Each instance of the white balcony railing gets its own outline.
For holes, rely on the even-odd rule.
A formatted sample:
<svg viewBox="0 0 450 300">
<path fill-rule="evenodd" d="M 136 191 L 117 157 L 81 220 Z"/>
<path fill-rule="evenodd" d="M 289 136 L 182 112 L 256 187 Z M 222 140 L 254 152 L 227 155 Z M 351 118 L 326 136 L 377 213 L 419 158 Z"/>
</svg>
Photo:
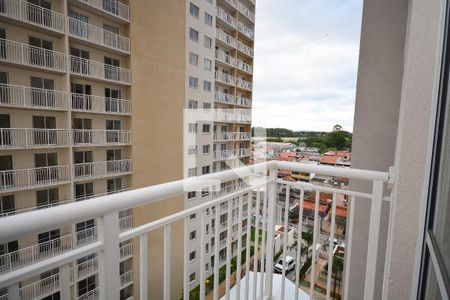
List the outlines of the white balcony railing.
<svg viewBox="0 0 450 300">
<path fill-rule="evenodd" d="M 251 133 L 249 132 L 214 132 L 213 139 L 217 141 L 221 141 L 240 140 L 249 140 L 251 137 Z"/>
<path fill-rule="evenodd" d="M 127 84 L 127 85 L 131 84 L 131 73 L 129 69 L 119 67 L 95 61 L 73 56 L 70 56 L 70 72 L 73 74 L 80 75 L 92 78 L 118 83 Z"/>
<path fill-rule="evenodd" d="M 222 62 L 233 66 L 237 66 L 237 60 L 233 57 L 228 54 L 224 51 L 222 50 L 216 49 L 215 54 L 215 58 L 220 61 Z"/>
<path fill-rule="evenodd" d="M 247 81 L 243 79 L 237 79 L 236 82 L 236 86 L 243 89 L 251 91 L 253 88 L 253 87 L 252 83 Z"/>
<path fill-rule="evenodd" d="M 125 274 L 120 275 L 120 280 L 121 288 L 122 288 L 128 285 L 133 282 L 133 272 L 134 271 L 130 270 L 124 273 Z"/>
<path fill-rule="evenodd" d="M 28 169 L 21 169 L 0 171 L 0 191 L 3 192 L 27 189 L 56 184 L 64 183 L 70 180 L 70 166 L 51 166 L 47 167 L 44 167 Z"/>
<path fill-rule="evenodd" d="M 8 149 L 31 148 L 65 147 L 69 145 L 69 131 L 65 129 L 39 129 L 17 128 L 0 128 L 0 149 Z"/>
<path fill-rule="evenodd" d="M 250 156 L 251 152 L 250 149 L 244 148 L 240 148 L 242 149 L 223 150 L 217 151 L 214 152 L 214 159 L 217 160 L 225 160 L 231 158 L 237 158 L 241 157 Z"/>
<path fill-rule="evenodd" d="M 41 27 L 46 29 L 63 33 L 65 29 L 64 24 L 64 15 L 56 12 L 28 2 L 21 0 L 2 0 L 0 3 L 0 15 L 17 20 L 30 24 Z"/>
<path fill-rule="evenodd" d="M 237 40 L 227 33 L 222 30 L 218 28 L 216 28 L 216 38 L 221 41 L 232 47 L 236 48 L 238 47 L 238 43 Z"/>
<path fill-rule="evenodd" d="M 123 231 L 129 229 L 133 227 L 133 216 L 131 215 L 129 215 L 119 219 L 119 227 L 121 231 Z"/>
<path fill-rule="evenodd" d="M 98 270 L 99 264 L 98 257 L 94 257 L 94 258 L 88 260 L 80 264 L 76 264 L 74 270 L 73 268 L 74 275 L 73 273 L 73 278 L 80 280 L 89 276 L 97 272 Z"/>
<path fill-rule="evenodd" d="M 109 130 L 95 129 L 91 130 L 73 129 L 73 139 L 74 145 L 78 146 L 87 145 L 126 145 L 131 144 L 131 130 Z"/>
<path fill-rule="evenodd" d="M 59 274 L 56 274 L 42 279 L 29 285 L 23 287 L 19 289 L 20 299 L 40 299 L 56 292 L 59 288 L 60 283 L 60 279 Z"/>
<path fill-rule="evenodd" d="M 227 122 L 246 123 L 251 123 L 251 110 L 245 109 L 223 109 L 225 110 L 216 109 L 214 112 L 214 121 L 219 122 Z"/>
<path fill-rule="evenodd" d="M 88 229 L 64 236 L 51 240 L 27 247 L 22 248 L 17 251 L 7 253 L 0 256 L 0 274 L 10 272 L 14 270 L 19 269 L 56 256 L 78 247 L 94 242 L 97 238 L 97 231 L 96 226 Z M 2 219 L 8 219 L 7 217 Z"/>
<path fill-rule="evenodd" d="M 223 9 L 221 7 L 217 6 L 216 9 L 216 13 L 217 17 L 218 17 L 230 26 L 234 28 L 237 28 L 238 21 L 236 19 Z"/>
<path fill-rule="evenodd" d="M 236 97 L 233 95 L 217 91 L 215 93 L 215 100 L 217 101 L 224 102 L 230 104 L 235 104 L 236 102 Z"/>
<path fill-rule="evenodd" d="M 254 51 L 252 48 L 245 44 L 240 41 L 237 41 L 237 46 L 236 46 L 238 50 L 247 55 L 251 57 L 253 57 Z"/>
<path fill-rule="evenodd" d="M 119 255 L 121 260 L 125 260 L 133 256 L 133 244 L 131 243 L 126 243 L 128 244 L 124 244 L 121 248 L 120 246 L 119 253 Z"/>
<path fill-rule="evenodd" d="M 183 299 L 189 299 L 190 284 L 189 255 L 187 243 L 181 239 L 172 236 L 172 225 L 187 222 L 192 214 L 203 220 L 212 214 L 217 221 L 225 209 L 227 213 L 227 236 L 237 238 L 234 252 L 237 258 L 232 260 L 232 238 L 220 239 L 217 227 L 214 233 L 215 243 L 226 246 L 226 255 L 219 255 L 220 246 L 213 249 L 214 263 L 211 272 L 214 278 L 212 292 L 215 300 L 226 294 L 232 297 L 236 292 L 250 299 L 264 295 L 270 299 L 297 299 L 301 293 L 303 299 L 316 299 L 329 298 L 332 290 L 333 258 L 333 247 L 328 247 L 324 252 L 315 246 L 327 240 L 333 241 L 336 235 L 336 213 L 342 194 L 349 202 L 364 201 L 371 204 L 368 236 L 367 261 L 359 262 L 365 269 L 366 275 L 357 282 L 350 283 L 364 286 L 366 297 L 375 298 L 376 265 L 383 264 L 382 258 L 378 258 L 377 245 L 379 240 L 384 190 L 385 184 L 393 180 L 387 172 L 382 172 L 279 161 L 272 161 L 254 165 L 153 186 L 52 208 L 45 211 L 36 211 L 0 219 L 0 241 L 7 241 L 92 218 L 99 218 L 98 229 L 103 238 L 99 240 L 93 238 L 82 247 L 62 252 L 46 251 L 46 258 L 40 256 L 38 262 L 32 260 L 33 255 L 14 255 L 9 253 L 1 257 L 3 272 L 0 276 L 0 287 L 8 287 L 8 296 L 18 298 L 16 284 L 44 270 L 65 266 L 80 256 L 102 251 L 106 267 L 98 270 L 99 279 L 106 284 L 94 292 L 105 299 L 117 299 L 123 285 L 133 280 L 131 275 L 119 273 L 117 266 L 120 254 L 119 242 L 135 239 L 139 240 L 140 252 L 134 263 L 140 268 L 139 285 L 146 285 L 150 270 L 163 288 L 162 299 L 169 299 L 179 295 L 170 295 L 171 273 L 174 269 L 183 275 L 183 283 L 178 289 L 183 292 Z M 185 194 L 186 187 L 203 189 L 199 182 L 212 189 L 216 185 L 238 179 L 247 180 L 246 185 L 196 206 L 179 211 L 171 215 L 163 215 L 158 219 L 122 232 L 110 229 L 119 226 L 118 212 L 171 199 Z M 370 193 L 309 182 L 294 182 L 277 179 L 278 170 L 286 170 L 359 180 L 371 183 L 372 189 Z M 297 262 L 301 262 L 304 257 L 310 260 L 310 268 L 305 272 L 302 267 L 302 263 L 296 263 L 292 276 L 286 277 L 286 266 L 282 265 L 282 275 L 276 279 L 280 284 L 274 290 L 274 257 L 281 250 L 280 260 L 293 253 Z M 149 249 L 146 245 L 151 244 L 156 232 L 162 232 L 164 240 L 161 259 L 164 269 L 154 273 L 154 265 L 147 263 Z M 298 219 L 313 215 L 311 252 L 303 250 L 303 222 L 296 222 L 289 215 L 292 200 L 298 208 Z M 275 232 L 278 193 L 285 190 L 285 199 L 293 199 L 284 203 L 282 227 L 295 232 L 288 242 L 288 235 Z M 206 229 L 199 221 L 196 244 L 202 250 L 208 241 L 205 236 Z M 184 264 L 172 266 L 173 249 L 184 249 Z M 322 289 L 326 289 L 323 295 L 317 290 L 318 276 L 325 262 L 328 268 L 325 278 L 320 277 Z M 320 205 L 321 193 L 331 194 L 326 216 Z M 198 283 L 201 296 L 206 292 L 205 273 L 199 272 Z M 220 256 L 226 265 L 225 279 L 219 290 Z M 209 258 L 204 251 L 198 251 L 199 266 L 204 266 Z M 59 283 L 62 289 L 70 289 L 70 279 Z M 151 296 L 143 287 L 139 296 L 144 300 Z M 345 250 L 351 253 L 352 247 L 351 239 L 346 239 Z M 245 219 L 254 219 L 252 227 L 243 224 Z M 341 297 L 346 298 L 341 285 L 336 291 Z M 324 232 L 320 227 L 326 221 L 330 229 Z M 346 222 L 352 227 L 352 217 L 348 214 Z M 345 257 L 343 264 L 348 265 L 352 257 Z M 242 247 L 252 243 L 254 252 L 250 255 L 250 247 Z M 231 273 L 232 262 L 236 270 Z M 285 294 L 289 284 L 290 294 Z M 303 286 L 300 290 L 300 274 Z M 59 248 L 62 242 L 53 247 Z M 344 269 L 343 279 L 347 276 Z"/>
<path fill-rule="evenodd" d="M 95 300 L 99 299 L 99 288 L 96 288 L 78 297 L 77 300 Z"/>
<path fill-rule="evenodd" d="M 248 98 L 242 97 L 238 97 L 237 100 L 236 104 L 242 106 L 251 107 L 252 105 L 252 100 Z"/>
<path fill-rule="evenodd" d="M 246 18 L 254 23 L 255 21 L 255 17 L 254 13 L 249 10 L 246 6 L 239 2 L 237 2 L 237 8 L 240 13 L 246 17 Z"/>
<path fill-rule="evenodd" d="M 130 21 L 130 18 L 129 7 L 123 3 L 117 0 L 77 0 L 80 2 L 85 3 L 88 5 L 119 18 L 126 21 Z"/>
<path fill-rule="evenodd" d="M 215 78 L 216 80 L 229 85 L 235 85 L 235 78 L 232 76 L 226 73 L 220 71 L 216 71 L 215 74 Z"/>
<path fill-rule="evenodd" d="M 121 52 L 130 53 L 130 39 L 126 37 L 104 29 L 76 19 L 68 17 L 68 30 L 70 35 L 77 38 L 91 42 L 95 44 L 104 46 L 105 47 L 121 51 Z"/>
<path fill-rule="evenodd" d="M 0 106 L 32 108 L 54 109 L 61 110 L 66 110 L 68 107 L 68 100 L 67 93 L 63 91 L 59 91 L 35 88 L 5 84 L 0 84 Z"/>
<path fill-rule="evenodd" d="M 0 39 L 0 61 L 28 66 L 61 72 L 66 72 L 66 57 L 64 53 L 28 45 L 9 40 Z"/>
<path fill-rule="evenodd" d="M 106 97 L 96 96 L 81 94 L 76 94 L 72 93 L 72 109 L 77 111 L 92 112 L 100 113 L 123 114 L 131 114 L 131 101 L 122 99 Z"/>
<path fill-rule="evenodd" d="M 127 174 L 131 172 L 131 159 L 125 159 L 123 160 L 116 160 L 97 162 L 74 164 L 74 179 L 90 179 Z"/>
</svg>

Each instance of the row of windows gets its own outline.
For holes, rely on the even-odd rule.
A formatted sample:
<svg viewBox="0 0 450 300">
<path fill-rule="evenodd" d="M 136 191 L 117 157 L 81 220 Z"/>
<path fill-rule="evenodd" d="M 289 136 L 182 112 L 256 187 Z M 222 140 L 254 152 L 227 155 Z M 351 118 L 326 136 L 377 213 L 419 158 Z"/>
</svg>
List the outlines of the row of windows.
<svg viewBox="0 0 450 300">
<path fill-rule="evenodd" d="M 199 62 L 199 55 L 196 54 L 192 52 L 189 52 L 189 64 L 193 65 L 198 66 Z M 204 69 L 208 70 L 212 70 L 212 60 L 209 59 L 204 57 L 203 64 Z"/>
<path fill-rule="evenodd" d="M 192 3 L 190 3 L 190 15 L 198 19 L 200 15 L 200 11 L 199 7 Z M 211 15 L 206 12 L 204 12 L 204 23 L 209 26 L 212 26 L 213 24 L 213 19 L 212 15 Z"/>
<path fill-rule="evenodd" d="M 199 31 L 196 30 L 192 28 L 189 29 L 189 34 L 190 40 L 198 43 L 199 41 Z M 206 35 L 204 35 L 204 42 L 203 44 L 206 48 L 211 49 L 212 49 L 212 38 L 211 38 Z"/>
<path fill-rule="evenodd" d="M 198 124 L 196 123 L 189 123 L 188 126 L 188 132 L 191 133 L 196 133 L 198 129 Z M 202 128 L 203 133 L 210 133 L 211 124 L 204 124 L 203 123 Z"/>
<path fill-rule="evenodd" d="M 195 167 L 188 169 L 188 177 L 198 176 L 197 175 L 197 168 Z M 202 175 L 209 174 L 210 172 L 210 166 L 208 165 L 202 167 Z M 204 152 L 205 151 L 209 151 L 205 153 L 209 153 L 210 145 L 203 145 Z"/>
<path fill-rule="evenodd" d="M 192 88 L 198 88 L 198 78 L 191 76 L 189 76 L 189 87 Z M 212 88 L 212 84 L 210 81 L 204 80 L 203 83 L 203 90 L 206 92 L 211 92 Z"/>
</svg>

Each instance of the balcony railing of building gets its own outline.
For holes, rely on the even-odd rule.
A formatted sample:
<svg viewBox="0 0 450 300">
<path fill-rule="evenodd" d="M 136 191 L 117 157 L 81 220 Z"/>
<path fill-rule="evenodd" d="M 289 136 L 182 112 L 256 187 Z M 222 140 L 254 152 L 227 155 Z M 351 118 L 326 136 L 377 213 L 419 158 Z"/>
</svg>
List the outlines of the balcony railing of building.
<svg viewBox="0 0 450 300">
<path fill-rule="evenodd" d="M 71 275 L 72 277 L 72 282 L 77 282 L 75 281 L 80 280 L 89 276 L 97 272 L 98 270 L 99 265 L 99 261 L 98 257 L 94 257 L 94 258 L 88 260 L 80 264 L 76 264 L 74 268 L 72 270 L 73 274 Z"/>
<path fill-rule="evenodd" d="M 70 144 L 69 131 L 65 129 L 51 129 L 7 128 L 0 128 L 0 149 L 9 149 L 32 148 L 66 147 Z"/>
<path fill-rule="evenodd" d="M 251 133 L 249 132 L 214 132 L 213 139 L 216 141 L 221 141 L 240 140 L 249 140 L 251 137 Z"/>
<path fill-rule="evenodd" d="M 65 30 L 64 15 L 26 1 L 20 0 L 2 0 L 0 3 L 0 15 L 33 25 L 41 27 L 49 30 L 58 32 L 62 34 Z"/>
<path fill-rule="evenodd" d="M 128 22 L 130 21 L 130 18 L 129 7 L 123 3 L 119 1 L 115 0 L 78 0 L 78 1 L 100 10 Z"/>
<path fill-rule="evenodd" d="M 216 28 L 216 38 L 229 46 L 230 46 L 237 49 L 242 53 L 248 56 L 253 57 L 253 49 L 240 41 L 237 40 L 233 37 L 221 29 L 220 28 Z"/>
<path fill-rule="evenodd" d="M 201 220 L 196 232 L 200 249 L 206 244 L 204 225 L 208 214 L 214 211 L 215 220 L 220 220 L 221 207 L 226 204 L 228 220 L 233 220 L 233 202 L 238 202 L 238 212 L 234 216 L 237 220 L 237 237 L 246 237 L 237 239 L 235 272 L 232 276 L 231 239 L 226 239 L 227 250 L 225 263 L 226 271 L 224 286 L 219 289 L 219 247 L 214 247 L 214 265 L 212 272 L 214 278 L 212 287 L 213 299 L 219 299 L 224 293 L 226 297 L 242 295 L 246 298 L 285 299 L 295 293 L 295 300 L 301 294 L 311 299 L 324 298 L 330 299 L 333 279 L 333 246 L 320 253 L 327 258 L 327 271 L 324 280 L 326 295 L 320 296 L 316 288 L 316 276 L 310 276 L 307 287 L 300 288 L 300 263 L 295 264 L 293 282 L 286 277 L 286 265 L 282 265 L 281 284 L 274 291 L 274 260 L 277 249 L 274 241 L 276 220 L 275 214 L 279 189 L 284 188 L 286 192 L 286 199 L 290 199 L 291 192 L 300 196 L 294 198 L 299 210 L 299 220 L 306 210 L 306 195 L 312 195 L 314 206 L 314 224 L 312 232 L 312 244 L 316 245 L 323 234 L 320 229 L 319 211 L 320 193 L 331 194 L 329 216 L 331 226 L 326 238 L 333 241 L 335 236 L 337 194 L 346 195 L 350 202 L 370 200 L 371 206 L 369 225 L 367 257 L 371 258 L 364 262 L 366 274 L 360 281 L 350 283 L 364 286 L 366 299 L 373 299 L 377 270 L 378 240 L 380 236 L 381 211 L 385 185 L 392 179 L 387 172 L 383 172 L 278 161 L 272 161 L 198 177 L 194 177 L 99 198 L 51 208 L 46 211 L 36 211 L 0 219 L 0 241 L 5 242 L 91 218 L 98 218 L 98 231 L 102 239 L 94 239 L 80 247 L 75 247 L 63 253 L 56 253 L 49 259 L 40 258 L 38 263 L 28 259 L 26 264 L 14 265 L 14 268 L 4 268 L 0 278 L 0 288 L 6 287 L 12 297 L 16 297 L 18 283 L 35 273 L 69 264 L 81 255 L 102 252 L 98 262 L 106 267 L 99 269 L 98 277 L 101 283 L 96 293 L 106 299 L 117 299 L 123 281 L 117 265 L 120 258 L 119 245 L 121 241 L 136 239 L 140 249 L 136 264 L 139 268 L 140 297 L 145 300 L 150 296 L 147 286 L 149 272 L 154 272 L 153 265 L 147 262 L 150 233 L 163 228 L 163 270 L 157 273 L 163 289 L 163 299 L 168 300 L 177 295 L 171 295 L 171 251 L 178 246 L 172 235 L 171 225 L 183 220 L 187 222 L 193 213 Z M 155 203 L 183 195 L 188 187 L 205 188 L 198 185 L 200 180 L 207 187 L 239 179 L 248 179 L 247 187 L 201 204 L 122 232 L 112 230 L 119 227 L 118 211 Z M 305 182 L 286 181 L 276 178 L 279 170 L 311 173 L 362 180 L 372 183 L 372 191 L 368 193 Z M 281 238 L 281 260 L 285 262 L 288 251 L 295 251 L 297 262 L 310 251 L 302 251 L 302 234 L 294 235 L 295 244 L 288 244 L 287 234 Z M 183 284 L 180 288 L 184 299 L 189 299 L 190 284 L 188 247 L 186 242 L 188 237 L 184 234 L 184 266 L 178 266 L 183 275 Z M 299 233 L 303 232 L 303 222 L 292 223 L 288 218 L 290 201 L 285 201 L 283 227 L 292 229 Z M 308 274 L 321 274 L 317 248 L 312 246 L 311 265 Z M 206 288 L 204 272 L 199 272 L 199 297 L 204 300 Z M 344 266 L 351 262 L 351 239 L 347 239 Z M 62 281 L 60 277 L 61 292 L 70 289 L 70 280 Z M 204 251 L 199 251 L 199 265 L 203 266 L 207 262 Z M 241 220 L 254 219 L 254 234 L 250 234 L 253 226 L 245 226 Z M 243 251 L 243 245 L 249 245 L 253 241 L 254 255 L 250 255 L 250 246 Z M 287 294 L 288 280 L 296 289 Z M 215 230 L 215 241 L 220 241 L 219 230 Z M 232 222 L 227 222 L 228 233 L 232 228 Z M 347 279 L 344 267 L 344 286 L 348 284 Z M 353 220 L 349 215 L 346 220 L 352 225 Z M 338 293 L 345 298 L 345 289 Z M 237 278 L 232 285 L 231 276 Z M 10 258 L 4 261 L 17 262 Z M 245 204 L 248 208 L 244 214 Z"/>
<path fill-rule="evenodd" d="M 19 289 L 20 299 L 28 299 L 40 299 L 50 295 L 56 292 L 60 287 L 59 274 L 55 274 L 44 278 L 29 285 L 23 287 Z"/>
<path fill-rule="evenodd" d="M 216 71 L 215 74 L 215 79 L 220 82 L 230 85 L 234 86 L 235 84 L 235 78 L 232 76 L 224 72 L 218 71 Z"/>
<path fill-rule="evenodd" d="M 123 288 L 127 286 L 133 282 L 133 272 L 134 271 L 130 270 L 124 273 L 125 274 L 120 275 L 120 280 L 121 288 Z"/>
<path fill-rule="evenodd" d="M 0 192 L 8 192 L 56 184 L 60 184 L 69 181 L 71 176 L 70 166 L 64 165 L 66 166 L 53 166 L 36 168 L 11 170 L 0 171 Z"/>
<path fill-rule="evenodd" d="M 59 91 L 21 86 L 6 84 L 0 84 L 0 106 L 17 107 L 38 109 L 40 108 L 45 109 L 66 110 L 68 107 L 68 102 L 67 93 L 63 91 Z"/>
<path fill-rule="evenodd" d="M 5 210 L 4 209 L 2 213 L 0 213 L 0 218 L 14 215 L 33 211 L 35 210 L 46 209 L 48 208 L 57 206 L 71 203 L 75 201 L 79 201 L 103 196 L 115 193 L 124 192 L 122 191 L 130 190 L 126 188 L 124 189 L 118 190 L 111 192 L 102 193 L 94 194 L 76 198 L 77 199 L 59 200 L 55 201 L 44 204 L 33 206 L 32 207 L 10 210 L 9 211 Z M 129 223 L 129 221 L 126 222 Z M 132 225 L 132 220 L 131 223 Z"/>
<path fill-rule="evenodd" d="M 253 69 L 250 65 L 239 59 L 237 59 L 231 56 L 224 51 L 219 49 L 216 49 L 215 54 L 216 59 L 223 63 L 230 65 L 250 74 L 253 72 Z"/>
<path fill-rule="evenodd" d="M 251 123 L 251 111 L 246 109 L 221 110 L 216 109 L 214 112 L 214 121 L 219 122 L 226 122 L 245 123 Z"/>
<path fill-rule="evenodd" d="M 245 5 L 240 2 L 236 0 L 224 0 L 228 3 L 241 13 L 244 16 L 249 20 L 254 23 L 255 18 L 254 13 L 249 10 Z"/>
<path fill-rule="evenodd" d="M 131 115 L 131 101 L 123 99 L 114 98 L 97 96 L 81 94 L 76 94 L 72 93 L 72 109 L 77 111 L 90 112 L 101 113 L 116 114 L 120 114 Z"/>
<path fill-rule="evenodd" d="M 233 95 L 217 91 L 215 93 L 215 100 L 218 101 L 230 104 L 235 104 L 236 102 L 236 97 Z"/>
<path fill-rule="evenodd" d="M 78 297 L 77 300 L 95 300 L 99 299 L 99 295 L 100 293 L 99 288 L 94 288 L 96 289 L 91 290 L 88 292 Z"/>
<path fill-rule="evenodd" d="M 231 158 L 235 158 L 249 156 L 251 152 L 249 149 L 245 148 L 239 148 L 241 149 L 223 150 L 215 151 L 214 154 L 214 160 L 225 160 Z"/>
<path fill-rule="evenodd" d="M 131 159 L 124 159 L 122 160 L 116 160 L 97 162 L 82 163 L 78 164 L 74 164 L 74 179 L 91 179 L 107 177 L 128 174 L 131 172 Z"/>
<path fill-rule="evenodd" d="M 121 231 L 123 231 L 129 229 L 133 227 L 133 216 L 131 215 L 129 215 L 119 219 L 119 226 Z"/>
<path fill-rule="evenodd" d="M 253 30 L 252 30 L 246 26 L 241 22 L 237 20 L 226 11 L 222 8 L 217 6 L 216 12 L 216 16 L 224 22 L 234 29 L 236 29 L 240 32 L 242 33 L 249 38 L 252 39 L 254 38 L 254 34 Z"/>
<path fill-rule="evenodd" d="M 253 87 L 252 83 L 243 79 L 237 79 L 236 82 L 236 86 L 243 89 L 250 91 L 252 91 Z"/>
<path fill-rule="evenodd" d="M 131 130 L 113 130 L 91 129 L 73 129 L 73 141 L 75 146 L 102 145 L 126 145 L 131 144 Z"/>
<path fill-rule="evenodd" d="M 104 29 L 79 20 L 68 17 L 68 26 L 69 34 L 74 37 L 91 42 L 97 45 L 99 45 L 122 52 L 129 54 L 130 52 L 130 39 L 126 37 Z"/>
<path fill-rule="evenodd" d="M 74 56 L 70 56 L 70 72 L 73 74 L 84 76 L 91 78 L 112 82 L 129 85 L 131 84 L 131 73 L 129 69 L 123 68 L 116 66 Z"/>
<path fill-rule="evenodd" d="M 40 68 L 60 72 L 66 72 L 66 58 L 65 54 L 52 50 L 36 47 L 5 39 L 0 39 L 0 61 L 32 67 Z"/>
<path fill-rule="evenodd" d="M 119 250 L 119 256 L 121 260 L 125 260 L 133 256 L 133 245 L 132 243 L 128 243 L 123 245 L 122 245 Z"/>
</svg>

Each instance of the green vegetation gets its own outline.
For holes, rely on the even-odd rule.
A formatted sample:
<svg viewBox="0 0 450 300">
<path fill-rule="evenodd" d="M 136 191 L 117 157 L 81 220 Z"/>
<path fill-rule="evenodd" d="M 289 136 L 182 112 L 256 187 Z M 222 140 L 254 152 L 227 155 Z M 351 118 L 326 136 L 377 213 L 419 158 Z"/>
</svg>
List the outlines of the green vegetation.
<svg viewBox="0 0 450 300">
<path fill-rule="evenodd" d="M 252 128 L 252 135 L 256 131 L 257 133 L 266 130 L 267 140 L 269 142 L 283 142 L 283 138 L 299 138 L 295 141 L 291 141 L 291 143 L 298 145 L 302 143 L 309 147 L 314 147 L 319 148 L 321 153 L 333 150 L 338 150 L 351 149 L 352 135 L 350 132 L 344 131 L 341 125 L 335 125 L 331 132 L 300 131 L 294 131 L 283 128 L 269 128 L 265 129 L 260 127 L 256 127 Z"/>
<path fill-rule="evenodd" d="M 251 237 L 250 235 L 251 242 L 254 242 L 255 240 L 255 229 L 252 225 L 251 230 Z M 258 239 L 259 243 L 260 246 L 262 243 L 262 233 L 263 233 L 262 229 L 259 229 Z"/>
</svg>

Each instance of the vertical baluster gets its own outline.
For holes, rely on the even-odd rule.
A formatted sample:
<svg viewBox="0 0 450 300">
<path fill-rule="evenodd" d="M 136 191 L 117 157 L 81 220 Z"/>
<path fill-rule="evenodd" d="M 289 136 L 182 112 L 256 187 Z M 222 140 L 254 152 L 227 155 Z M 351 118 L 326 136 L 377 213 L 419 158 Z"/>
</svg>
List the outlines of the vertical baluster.
<svg viewBox="0 0 450 300">
<path fill-rule="evenodd" d="M 269 172 L 269 183 L 267 193 L 268 202 L 267 231 L 267 247 L 265 278 L 265 297 L 271 298 L 273 296 L 272 289 L 273 274 L 274 246 L 274 235 L 275 217 L 275 213 L 277 193 L 277 184 L 276 182 L 278 169 L 271 169 Z"/>
<path fill-rule="evenodd" d="M 237 235 L 238 239 L 237 244 L 238 245 L 237 252 L 237 266 L 236 285 L 236 297 L 235 299 L 239 300 L 240 298 L 240 291 L 241 271 L 242 259 L 241 255 L 242 249 L 242 232 L 243 210 L 243 195 L 239 195 L 238 206 L 238 212 L 237 216 L 238 224 L 238 231 Z"/>
<path fill-rule="evenodd" d="M 257 283 L 258 261 L 258 256 L 259 234 L 260 212 L 260 192 L 259 189 L 256 193 L 255 215 L 255 221 L 254 248 L 254 258 L 253 262 L 254 266 L 253 275 L 252 298 L 254 300 L 256 300 L 257 287 Z"/>
<path fill-rule="evenodd" d="M 245 285 L 244 300 L 248 300 L 249 294 L 249 279 L 250 273 L 249 275 L 250 267 L 250 257 L 251 247 L 250 243 L 251 239 L 250 234 L 251 236 L 251 218 L 252 204 L 251 202 L 252 198 L 252 193 L 250 192 L 247 196 L 247 223 L 246 221 L 247 226 L 246 231 L 246 252 L 245 273 Z"/>
<path fill-rule="evenodd" d="M 267 221 L 267 190 L 263 192 L 263 209 L 261 218 L 262 240 L 260 250 L 260 257 L 259 288 L 259 297 L 256 298 L 261 298 L 263 297 L 264 287 L 264 280 L 265 268 L 264 264 L 265 260 L 266 241 Z"/>
<path fill-rule="evenodd" d="M 284 216 L 284 221 L 283 242 L 283 256 L 282 273 L 282 277 L 281 296 L 281 300 L 284 300 L 285 294 L 285 287 L 286 267 L 287 269 L 286 262 L 287 247 L 288 237 L 288 226 L 289 210 L 290 190 L 290 186 L 286 184 L 286 192 Z"/>
<path fill-rule="evenodd" d="M 164 225 L 164 269 L 163 290 L 163 296 L 164 300 L 170 300 L 170 287 L 171 265 L 171 226 L 171 224 Z"/>
<path fill-rule="evenodd" d="M 189 235 L 188 228 L 188 223 L 189 219 L 185 217 L 184 222 L 184 227 L 183 231 L 184 235 L 183 237 L 184 243 L 184 249 L 183 274 L 183 299 L 189 300 L 189 263 L 188 242 L 188 233 Z"/>
<path fill-rule="evenodd" d="M 315 200 L 314 221 L 313 240 L 312 259 L 311 263 L 310 282 L 310 298 L 313 299 L 314 297 L 315 274 L 316 266 L 316 246 L 318 237 L 319 217 L 319 209 L 320 191 L 316 189 L 315 194 Z"/>
<path fill-rule="evenodd" d="M 295 300 L 298 300 L 299 290 L 299 279 L 300 281 L 299 275 L 301 263 L 301 251 L 303 243 L 302 244 L 303 238 L 302 240 L 303 224 L 303 217 L 304 195 L 304 189 L 301 189 L 299 204 L 299 208 L 297 236 L 297 248 L 296 263 L 295 284 Z"/>
<path fill-rule="evenodd" d="M 205 298 L 205 271 L 204 266 L 205 268 L 204 256 L 205 232 L 205 216 L 203 210 L 199 211 L 200 215 L 200 245 L 199 249 L 200 257 L 200 265 L 199 270 L 200 274 L 199 279 L 200 277 L 200 300 L 204 300 Z"/>
<path fill-rule="evenodd" d="M 220 245 L 219 241 L 220 223 L 220 211 L 221 203 L 218 203 L 215 208 L 215 220 L 214 222 L 215 226 L 214 245 L 215 243 L 214 250 L 214 300 L 218 300 L 219 298 L 218 288 L 219 284 L 219 251 Z"/>
<path fill-rule="evenodd" d="M 332 205 L 331 224 L 330 235 L 329 239 L 328 260 L 327 281 L 327 286 L 326 299 L 328 300 L 330 299 L 331 283 L 332 275 L 333 255 L 334 241 L 335 229 L 336 207 L 337 196 L 336 193 L 333 193 Z"/>
<path fill-rule="evenodd" d="M 232 233 L 231 235 L 232 225 L 232 211 L 233 201 L 231 198 L 227 203 L 228 212 L 227 215 L 227 227 L 226 248 L 226 291 L 225 296 L 226 300 L 230 300 L 230 292 L 231 280 L 230 276 L 231 270 L 231 258 L 232 254 L 231 249 Z"/>
<path fill-rule="evenodd" d="M 140 279 L 139 277 L 140 298 L 143 299 L 148 299 L 148 290 L 147 286 L 148 282 L 148 262 L 147 264 L 148 258 L 148 235 L 146 234 L 142 234 L 139 238 L 140 253 L 139 262 L 139 271 Z"/>
</svg>

